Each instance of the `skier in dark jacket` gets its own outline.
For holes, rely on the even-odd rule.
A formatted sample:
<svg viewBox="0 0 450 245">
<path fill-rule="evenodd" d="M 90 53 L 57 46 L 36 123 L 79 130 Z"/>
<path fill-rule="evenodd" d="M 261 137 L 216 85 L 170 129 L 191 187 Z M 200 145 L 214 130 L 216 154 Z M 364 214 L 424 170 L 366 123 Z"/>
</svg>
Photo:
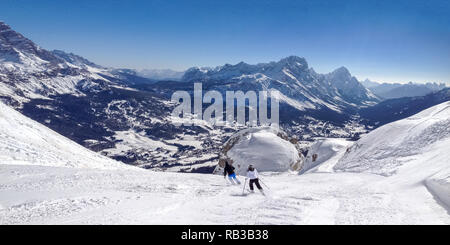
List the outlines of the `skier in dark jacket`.
<svg viewBox="0 0 450 245">
<path fill-rule="evenodd" d="M 232 184 L 240 184 L 240 181 L 238 180 L 234 171 L 235 169 L 232 165 L 232 163 L 227 160 L 225 163 L 224 174 L 224 178 L 226 178 L 227 173 L 229 178 L 229 179 Z"/>
<path fill-rule="evenodd" d="M 250 190 L 253 194 L 254 190 L 253 184 L 255 184 L 259 191 L 264 194 L 263 189 L 260 184 L 259 181 L 258 174 L 257 170 L 252 166 L 254 165 L 249 165 L 248 169 L 247 170 L 247 177 L 249 180 L 249 182 Z"/>
</svg>

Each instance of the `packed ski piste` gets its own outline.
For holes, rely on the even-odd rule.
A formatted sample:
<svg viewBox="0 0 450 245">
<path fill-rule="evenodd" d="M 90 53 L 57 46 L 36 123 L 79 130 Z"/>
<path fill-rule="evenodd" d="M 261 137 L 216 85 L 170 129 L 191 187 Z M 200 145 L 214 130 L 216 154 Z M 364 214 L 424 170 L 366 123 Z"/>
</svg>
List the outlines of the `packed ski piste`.
<svg viewBox="0 0 450 245">
<path fill-rule="evenodd" d="M 450 144 L 450 102 L 445 102 L 425 110 L 408 118 L 382 126 L 363 136 L 357 141 L 335 138 L 321 138 L 312 144 L 307 153 L 300 152 L 296 142 L 289 139 L 282 130 L 268 127 L 246 129 L 231 137 L 213 174 L 199 174 L 150 171 L 120 163 L 89 150 L 28 118 L 4 104 L 0 104 L 0 224 L 276 224 L 450 224 L 450 156 L 448 152 Z"/>
</svg>

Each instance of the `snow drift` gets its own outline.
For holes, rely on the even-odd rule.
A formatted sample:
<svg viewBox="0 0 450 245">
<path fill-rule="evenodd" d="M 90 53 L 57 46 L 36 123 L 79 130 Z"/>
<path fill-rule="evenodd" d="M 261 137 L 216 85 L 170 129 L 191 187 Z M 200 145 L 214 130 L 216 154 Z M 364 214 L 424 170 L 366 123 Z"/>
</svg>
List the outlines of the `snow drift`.
<svg viewBox="0 0 450 245">
<path fill-rule="evenodd" d="M 91 151 L 62 136 L 50 129 L 28 118 L 11 108 L 0 102 L 0 164 L 29 165 L 37 165 L 63 167 L 74 167 L 105 168 L 109 169 L 116 168 L 127 168 L 128 166 Z"/>
<path fill-rule="evenodd" d="M 426 179 L 425 183 L 429 190 L 450 210 L 450 169 L 445 170 L 447 171 L 443 171 L 427 179 Z"/>
<path fill-rule="evenodd" d="M 295 143 L 289 141 L 287 135 L 283 132 L 277 129 L 265 127 L 266 128 L 252 128 L 243 130 L 232 136 L 226 144 L 232 147 L 225 153 L 228 158 L 232 160 L 237 172 L 240 174 L 245 174 L 248 165 L 253 164 L 260 172 L 265 171 L 281 172 L 291 170 L 297 170 L 301 164 L 303 159 L 302 155 L 296 147 Z"/>
</svg>

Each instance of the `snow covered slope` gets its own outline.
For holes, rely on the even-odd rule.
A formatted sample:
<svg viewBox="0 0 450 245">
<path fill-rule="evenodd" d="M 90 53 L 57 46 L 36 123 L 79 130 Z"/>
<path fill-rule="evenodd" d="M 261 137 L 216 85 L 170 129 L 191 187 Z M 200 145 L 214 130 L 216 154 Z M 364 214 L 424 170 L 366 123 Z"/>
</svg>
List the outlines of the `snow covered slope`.
<svg viewBox="0 0 450 245">
<path fill-rule="evenodd" d="M 450 168 L 446 168 L 448 169 L 441 171 L 436 174 L 425 180 L 425 185 L 427 186 L 431 193 L 433 193 L 442 203 L 444 205 L 450 210 Z"/>
<path fill-rule="evenodd" d="M 390 184 L 383 184 L 386 178 L 378 175 L 359 173 L 310 173 L 302 175 L 284 173 L 275 175 L 262 173 L 262 181 L 271 188 L 266 190 L 266 196 L 255 194 L 242 195 L 242 185 L 236 186 L 227 185 L 222 176 L 213 175 L 170 173 L 130 170 L 105 170 L 28 166 L 3 165 L 0 170 L 0 224 L 207 224 L 220 224 L 224 225 L 241 224 L 255 225 L 264 224 L 270 225 L 277 224 L 450 224 L 450 215 L 437 203 L 426 189 L 399 191 Z"/>
<path fill-rule="evenodd" d="M 411 117 L 385 125 L 377 129 L 362 137 L 339 162 L 336 166 L 336 169 L 348 171 L 361 172 L 368 172 L 388 176 L 395 174 L 402 166 L 410 163 L 412 159 L 418 160 L 422 160 L 421 155 L 433 153 L 440 161 L 433 161 L 433 166 L 439 165 L 443 168 L 450 167 L 450 155 L 446 154 L 450 147 L 448 140 L 450 136 L 450 102 L 445 102 L 421 112 Z"/>
<path fill-rule="evenodd" d="M 0 165 L 6 164 L 21 165 L 39 165 L 63 167 L 74 167 L 105 168 L 109 169 L 116 168 L 131 168 L 124 164 L 120 163 L 91 151 L 62 136 L 48 128 L 28 118 L 11 108 L 0 102 Z"/>
<path fill-rule="evenodd" d="M 335 169 L 344 171 L 372 173 L 384 176 L 390 176 L 389 181 L 396 184 L 401 183 L 405 184 L 424 183 L 431 192 L 442 202 L 450 208 L 450 156 L 448 152 L 450 148 L 450 102 L 446 102 L 425 110 L 411 117 L 388 124 L 377 129 L 364 136 L 350 148 L 349 152 L 336 164 Z"/>
</svg>

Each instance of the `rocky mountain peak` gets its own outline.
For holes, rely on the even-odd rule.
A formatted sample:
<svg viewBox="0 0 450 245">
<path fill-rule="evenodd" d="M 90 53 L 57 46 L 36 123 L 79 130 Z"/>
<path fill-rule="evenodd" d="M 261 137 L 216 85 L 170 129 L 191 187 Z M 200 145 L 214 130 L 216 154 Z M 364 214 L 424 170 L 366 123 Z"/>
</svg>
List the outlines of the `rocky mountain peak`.
<svg viewBox="0 0 450 245">
<path fill-rule="evenodd" d="M 333 75 L 334 77 L 345 78 L 351 78 L 352 76 L 348 69 L 345 67 L 343 66 L 338 68 L 329 74 Z"/>
<path fill-rule="evenodd" d="M 305 58 L 300 57 L 296 56 L 289 56 L 287 57 L 282 59 L 277 63 L 286 66 L 298 68 L 304 69 L 308 69 L 308 64 Z"/>
<path fill-rule="evenodd" d="M 6 30 L 11 29 L 7 24 L 1 21 L 0 22 L 0 32 Z"/>
<path fill-rule="evenodd" d="M 12 29 L 6 24 L 4 22 L 0 22 L 0 59 L 1 59 L 18 63 L 23 63 L 24 59 L 30 59 L 37 60 L 37 58 L 49 62 L 54 63 L 58 63 L 62 61 L 60 60 L 47 50 L 41 48 L 21 34 L 17 32 Z"/>
</svg>

